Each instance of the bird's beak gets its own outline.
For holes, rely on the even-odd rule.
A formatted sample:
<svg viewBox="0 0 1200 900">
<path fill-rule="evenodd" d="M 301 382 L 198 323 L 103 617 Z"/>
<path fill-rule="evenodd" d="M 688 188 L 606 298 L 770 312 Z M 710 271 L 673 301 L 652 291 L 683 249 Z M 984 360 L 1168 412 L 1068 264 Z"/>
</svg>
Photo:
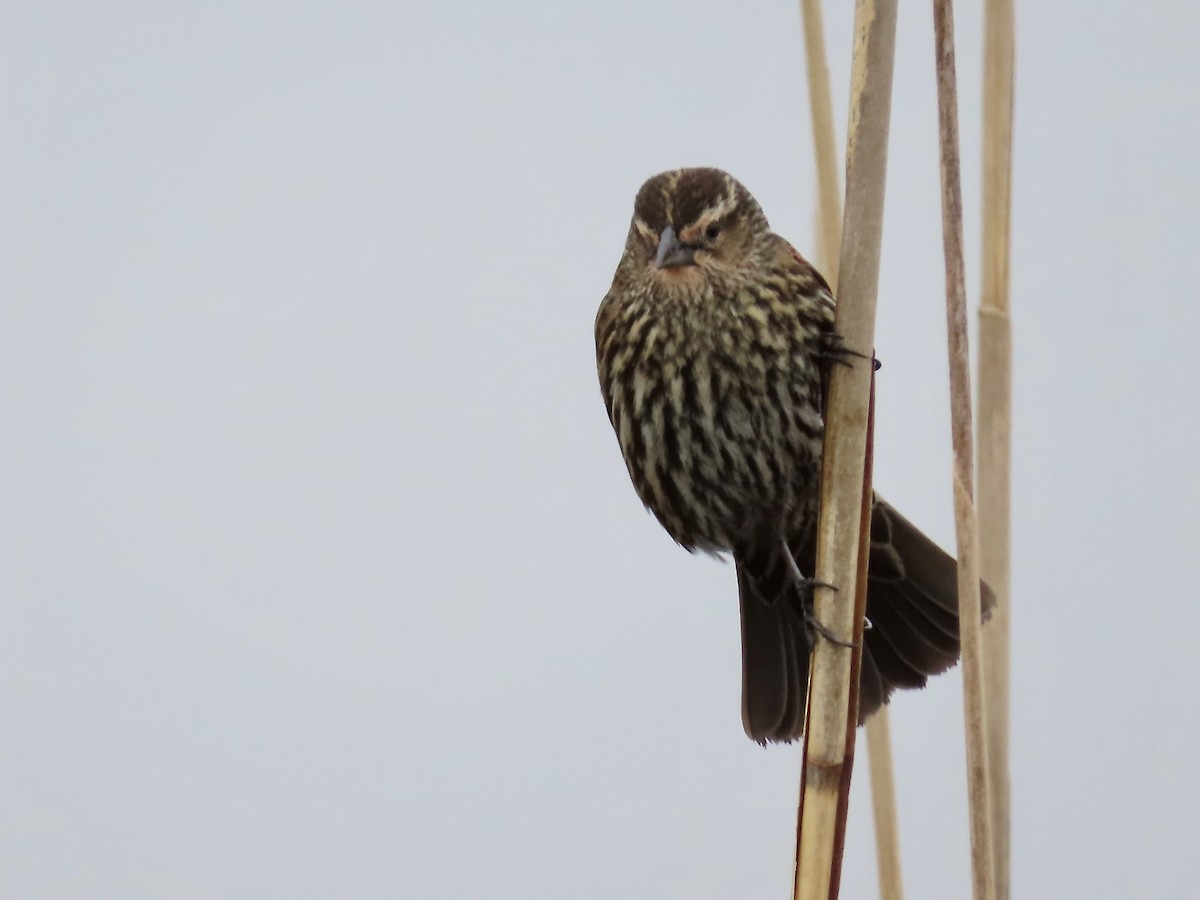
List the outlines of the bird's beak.
<svg viewBox="0 0 1200 900">
<path fill-rule="evenodd" d="M 673 227 L 668 225 L 661 233 L 655 260 L 656 267 L 660 269 L 667 268 L 681 267 L 695 264 L 695 249 L 680 242 Z"/>
</svg>

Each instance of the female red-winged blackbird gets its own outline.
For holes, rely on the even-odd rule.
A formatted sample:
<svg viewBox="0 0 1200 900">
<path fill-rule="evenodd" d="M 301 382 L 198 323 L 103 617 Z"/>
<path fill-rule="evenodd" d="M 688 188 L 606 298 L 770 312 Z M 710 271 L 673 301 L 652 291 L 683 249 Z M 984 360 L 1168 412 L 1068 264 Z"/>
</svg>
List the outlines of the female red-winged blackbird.
<svg viewBox="0 0 1200 900">
<path fill-rule="evenodd" d="M 758 203 L 740 183 L 719 169 L 699 168 L 668 171 L 649 179 L 638 192 L 624 252 L 596 320 L 598 370 L 604 400 L 635 490 L 670 535 L 686 549 L 733 553 L 741 603 L 743 663 L 743 724 L 748 735 L 759 742 L 792 740 L 802 734 L 811 640 L 816 633 L 832 637 L 811 615 L 811 575 L 814 570 L 825 390 L 830 363 L 847 356 L 833 330 L 834 299 L 824 278 L 782 238 L 772 232 Z M 915 688 L 955 663 L 959 652 L 955 561 L 877 495 L 872 511 L 866 631 L 861 676 L 860 721 L 880 707 L 896 687 Z M 983 608 L 989 610 L 995 598 L 984 585 Z"/>
</svg>

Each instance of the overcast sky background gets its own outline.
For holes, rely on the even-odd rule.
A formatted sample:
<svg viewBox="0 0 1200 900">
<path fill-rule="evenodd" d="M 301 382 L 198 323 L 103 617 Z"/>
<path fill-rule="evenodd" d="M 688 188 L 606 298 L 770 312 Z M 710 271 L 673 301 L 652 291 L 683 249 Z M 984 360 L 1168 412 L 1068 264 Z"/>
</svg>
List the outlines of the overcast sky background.
<svg viewBox="0 0 1200 900">
<path fill-rule="evenodd" d="M 799 750 L 753 745 L 741 732 L 737 605 L 732 567 L 679 551 L 635 499 L 603 411 L 594 374 L 592 319 L 620 254 L 636 187 L 661 168 L 708 163 L 730 169 L 758 196 L 777 231 L 812 250 L 814 181 L 798 9 L 794 2 L 532 3 L 10 3 L 0 11 L 0 510 L 0 895 L 6 898 L 410 897 L 783 898 L 789 893 Z M 1193 881 L 1198 798 L 1196 674 L 1197 392 L 1200 14 L 1186 5 L 1073 2 L 1019 5 L 1013 284 L 1016 379 L 1013 646 L 1014 897 L 1182 896 Z M 944 546 L 953 544 L 931 14 L 929 4 L 904 4 L 899 25 L 878 333 L 880 372 L 875 483 Z M 962 898 L 970 892 L 959 681 L 954 673 L 892 703 L 906 889 L 911 898 Z M 971 300 L 977 303 L 981 26 L 974 4 L 958 4 L 958 47 Z M 856 772 L 842 895 L 876 895 L 866 765 Z M 825 4 L 838 128 L 845 127 L 852 4 Z"/>
</svg>

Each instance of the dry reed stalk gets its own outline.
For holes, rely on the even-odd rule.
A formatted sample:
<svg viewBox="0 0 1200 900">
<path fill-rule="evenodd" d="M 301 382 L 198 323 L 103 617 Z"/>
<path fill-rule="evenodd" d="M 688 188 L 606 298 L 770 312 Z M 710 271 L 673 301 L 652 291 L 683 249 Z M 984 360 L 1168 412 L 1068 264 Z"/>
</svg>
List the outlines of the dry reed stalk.
<svg viewBox="0 0 1200 900">
<path fill-rule="evenodd" d="M 839 269 L 841 276 L 836 326 L 848 347 L 867 353 L 873 348 L 891 95 L 896 14 L 896 0 L 857 0 L 847 148 L 847 191 Z M 817 616 L 837 633 L 852 635 L 861 648 L 865 592 L 866 534 L 870 498 L 868 441 L 873 373 L 869 364 L 833 368 L 827 412 L 816 573 L 819 580 L 838 585 L 839 593 L 818 587 L 815 602 Z M 827 900 L 837 897 L 857 712 L 857 677 L 861 654 L 819 639 L 813 654 L 803 754 L 794 893 L 797 900 Z"/>
<path fill-rule="evenodd" d="M 997 899 L 1010 898 L 1011 830 L 1009 758 L 1010 610 L 1011 385 L 1010 252 L 1014 52 L 1015 37 L 1013 0 L 986 0 L 983 103 L 982 285 L 980 307 L 978 382 L 978 498 L 982 575 L 997 594 L 997 606 L 984 630 L 987 736 Z"/>
<path fill-rule="evenodd" d="M 840 180 L 836 162 L 837 146 L 832 113 L 831 89 L 827 62 L 821 0 L 801 0 L 807 74 L 818 187 L 817 226 L 818 266 L 837 295 L 837 260 L 840 250 L 842 217 Z M 888 712 L 886 705 L 878 711 L 866 725 L 866 731 L 876 846 L 877 867 L 882 900 L 903 900 L 894 780 Z"/>
<path fill-rule="evenodd" d="M 953 477 L 958 563 L 959 622 L 961 634 L 973 895 L 976 900 L 993 900 L 995 892 L 983 685 L 983 667 L 980 605 L 979 536 L 973 496 L 973 458 L 971 392 L 965 290 L 965 279 L 952 0 L 933 0 L 941 167 L 943 233 L 946 271 L 946 296 L 954 468 Z"/>
<path fill-rule="evenodd" d="M 903 893 L 897 818 L 894 771 L 891 751 L 890 720 L 885 706 L 869 719 L 865 726 L 868 748 L 868 764 L 872 794 L 872 804 L 876 844 L 877 870 L 881 900 L 903 900 Z"/>
<path fill-rule="evenodd" d="M 822 12 L 820 0 L 801 0 L 801 7 L 805 46 L 805 53 L 817 178 L 818 198 L 817 263 L 837 297 L 837 262 L 840 250 L 842 219 L 840 184 L 837 167 L 837 151 L 832 109 L 831 92 L 826 53 Z"/>
</svg>

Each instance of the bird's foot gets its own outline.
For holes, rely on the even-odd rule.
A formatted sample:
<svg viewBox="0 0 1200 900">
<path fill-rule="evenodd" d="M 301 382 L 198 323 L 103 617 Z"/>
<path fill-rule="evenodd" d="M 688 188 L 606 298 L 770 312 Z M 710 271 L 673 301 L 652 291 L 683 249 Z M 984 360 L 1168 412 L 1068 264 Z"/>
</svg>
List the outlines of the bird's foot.
<svg viewBox="0 0 1200 900">
<path fill-rule="evenodd" d="M 848 357 L 854 357 L 862 359 L 871 359 L 875 372 L 881 368 L 881 362 L 872 354 L 865 354 L 845 346 L 843 336 L 834 332 L 829 332 L 822 335 L 821 346 L 818 351 L 818 355 L 831 363 L 852 367 L 853 363 Z"/>
<path fill-rule="evenodd" d="M 838 591 L 836 586 L 817 579 L 804 576 L 785 541 L 781 541 L 783 556 L 790 575 L 797 590 L 806 633 L 811 648 L 815 643 L 814 634 L 818 634 L 835 645 L 853 649 L 858 646 L 854 641 L 844 641 L 816 617 L 814 606 L 814 588 L 823 587 Z"/>
<path fill-rule="evenodd" d="M 819 620 L 815 614 L 813 598 L 813 589 L 817 587 L 824 587 L 837 591 L 836 586 L 814 579 L 805 579 L 805 586 L 799 589 L 801 593 L 801 608 L 804 619 L 804 624 L 811 647 L 814 642 L 814 634 L 818 634 L 835 645 L 852 649 L 858 646 L 855 642 L 841 639 L 827 626 Z"/>
</svg>

